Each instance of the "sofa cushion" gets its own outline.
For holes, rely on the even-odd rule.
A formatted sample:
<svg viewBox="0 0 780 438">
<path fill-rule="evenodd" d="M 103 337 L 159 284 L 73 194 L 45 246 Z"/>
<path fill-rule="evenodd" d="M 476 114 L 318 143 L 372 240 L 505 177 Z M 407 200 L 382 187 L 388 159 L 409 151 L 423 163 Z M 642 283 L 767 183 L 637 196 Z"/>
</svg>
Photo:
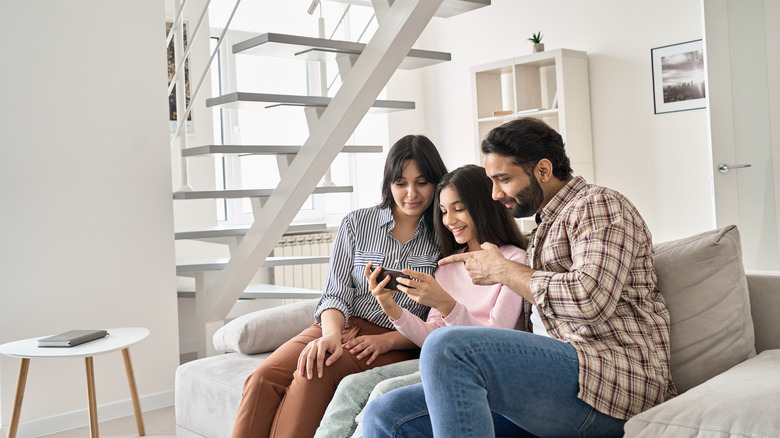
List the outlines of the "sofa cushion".
<svg viewBox="0 0 780 438">
<path fill-rule="evenodd" d="M 686 437 L 709 438 L 733 436 L 744 437 L 776 437 L 780 431 L 780 417 L 777 412 L 780 402 L 780 350 L 767 350 L 677 397 L 629 419 L 624 428 L 626 437 Z"/>
<path fill-rule="evenodd" d="M 250 313 L 236 318 L 217 330 L 213 337 L 214 346 L 217 351 L 228 352 L 236 352 L 244 354 L 253 354 L 267 352 L 274 350 L 314 323 L 314 311 L 319 299 L 313 299 L 262 310 Z"/>
<path fill-rule="evenodd" d="M 249 356 L 240 354 L 231 353 L 199 359 L 183 364 L 176 369 L 175 380 L 175 414 L 178 438 L 193 437 L 229 438 L 236 418 L 245 380 L 270 353 Z"/>
<path fill-rule="evenodd" d="M 682 239 L 655 245 L 654 261 L 658 282 L 658 287 L 668 305 L 671 322 L 671 374 L 679 392 L 683 392 L 717 375 L 755 355 L 754 334 L 746 278 L 742 262 L 740 238 L 736 226 L 729 226 Z"/>
</svg>

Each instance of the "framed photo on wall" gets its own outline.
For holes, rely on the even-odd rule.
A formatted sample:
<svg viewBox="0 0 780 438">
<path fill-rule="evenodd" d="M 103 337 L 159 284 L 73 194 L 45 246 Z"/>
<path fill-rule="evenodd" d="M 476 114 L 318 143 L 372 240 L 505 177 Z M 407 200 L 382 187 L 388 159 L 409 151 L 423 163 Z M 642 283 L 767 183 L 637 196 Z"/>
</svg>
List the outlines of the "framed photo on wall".
<svg viewBox="0 0 780 438">
<path fill-rule="evenodd" d="M 169 95 L 169 113 L 170 133 L 175 134 L 177 127 L 177 122 L 176 87 L 174 86 L 172 91 Z M 169 87 L 177 68 L 175 61 L 175 53 L 174 40 L 171 40 L 167 49 L 168 71 L 168 81 Z M 189 106 L 191 98 L 190 91 L 189 60 L 186 60 L 184 66 L 185 88 L 186 92 L 185 99 L 186 105 Z M 188 22 L 183 22 L 183 46 L 182 53 L 186 52 L 188 45 Z M 190 112 L 187 118 L 186 125 L 187 134 L 193 134 L 194 131 L 192 119 L 192 112 Z M 170 34 L 173 21 L 166 21 L 166 35 Z"/>
<path fill-rule="evenodd" d="M 654 102 L 655 114 L 705 108 L 706 105 L 704 60 L 702 39 L 651 49 Z"/>
</svg>

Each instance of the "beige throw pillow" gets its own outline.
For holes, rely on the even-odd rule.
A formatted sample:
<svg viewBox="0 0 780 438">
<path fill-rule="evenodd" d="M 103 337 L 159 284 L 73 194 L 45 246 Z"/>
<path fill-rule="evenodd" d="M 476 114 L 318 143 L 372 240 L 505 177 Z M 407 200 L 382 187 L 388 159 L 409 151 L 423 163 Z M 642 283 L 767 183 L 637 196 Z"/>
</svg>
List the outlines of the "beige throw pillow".
<svg viewBox="0 0 780 438">
<path fill-rule="evenodd" d="M 244 354 L 253 354 L 273 351 L 287 341 L 314 323 L 314 312 L 319 299 L 313 299 L 254 312 L 238 317 L 217 330 L 213 337 L 214 346 L 217 351 L 228 352 L 236 352 Z"/>
<path fill-rule="evenodd" d="M 671 367 L 672 377 L 680 393 L 697 385 L 754 356 L 756 352 L 747 283 L 742 262 L 740 238 L 737 228 L 733 225 L 678 240 L 655 245 L 654 263 L 658 279 L 658 287 L 667 302 L 671 319 Z"/>
</svg>

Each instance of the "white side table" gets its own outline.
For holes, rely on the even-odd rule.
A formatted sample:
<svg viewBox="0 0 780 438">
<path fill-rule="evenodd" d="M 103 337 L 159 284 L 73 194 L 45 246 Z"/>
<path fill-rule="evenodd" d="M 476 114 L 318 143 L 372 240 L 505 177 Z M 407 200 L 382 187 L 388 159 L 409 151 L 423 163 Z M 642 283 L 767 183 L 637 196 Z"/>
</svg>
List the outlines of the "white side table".
<svg viewBox="0 0 780 438">
<path fill-rule="evenodd" d="M 138 433 L 140 437 L 145 435 L 143 420 L 138 393 L 128 347 L 146 338 L 149 334 L 149 330 L 145 328 L 114 328 L 105 330 L 110 334 L 103 338 L 75 346 L 66 348 L 38 347 L 38 340 L 45 336 L 16 341 L 0 345 L 0 353 L 8 356 L 21 358 L 20 370 L 8 433 L 8 438 L 15 438 L 18 426 L 30 360 L 32 358 L 81 357 L 85 356 L 89 412 L 90 436 L 94 438 L 98 438 L 98 427 L 94 377 L 93 356 L 122 349 L 125 368 L 130 389 Z"/>
</svg>

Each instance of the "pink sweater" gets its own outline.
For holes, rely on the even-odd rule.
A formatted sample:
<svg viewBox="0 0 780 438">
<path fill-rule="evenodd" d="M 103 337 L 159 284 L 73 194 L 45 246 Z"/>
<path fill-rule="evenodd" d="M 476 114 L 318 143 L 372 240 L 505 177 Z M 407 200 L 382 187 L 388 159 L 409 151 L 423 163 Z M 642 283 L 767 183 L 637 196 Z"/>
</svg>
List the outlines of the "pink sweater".
<svg viewBox="0 0 780 438">
<path fill-rule="evenodd" d="M 400 318 L 393 322 L 398 331 L 419 346 L 422 346 L 424 340 L 435 329 L 446 326 L 484 326 L 515 329 L 523 307 L 523 297 L 501 284 L 485 286 L 474 285 L 463 263 L 454 263 L 436 268 L 434 275 L 437 281 L 457 302 L 450 314 L 444 319 L 435 308 L 430 310 L 427 320 L 423 321 L 404 308 Z M 506 258 L 519 263 L 525 263 L 526 251 L 508 244 L 499 248 Z"/>
</svg>

